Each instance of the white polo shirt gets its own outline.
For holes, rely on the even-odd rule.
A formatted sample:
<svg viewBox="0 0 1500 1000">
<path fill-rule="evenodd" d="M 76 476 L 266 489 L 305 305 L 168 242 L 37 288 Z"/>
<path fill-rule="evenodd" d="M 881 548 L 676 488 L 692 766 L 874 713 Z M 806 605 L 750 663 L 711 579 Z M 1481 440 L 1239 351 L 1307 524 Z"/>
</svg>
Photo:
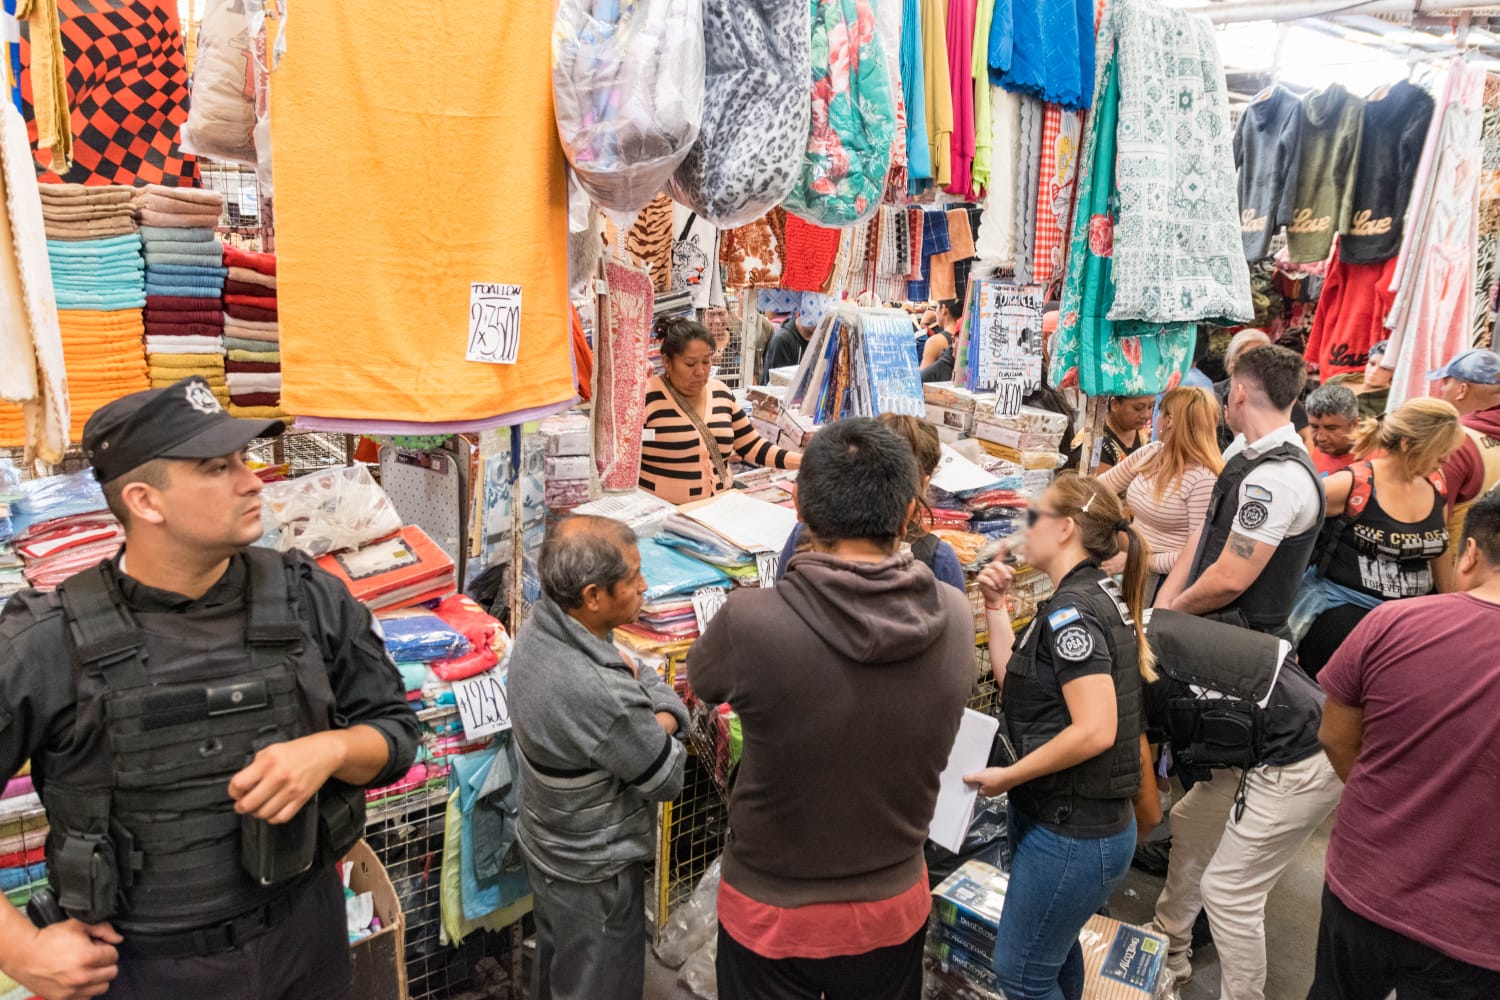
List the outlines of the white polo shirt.
<svg viewBox="0 0 1500 1000">
<path fill-rule="evenodd" d="M 1321 503 L 1322 484 L 1297 463 L 1288 461 L 1274 461 L 1260 465 L 1240 483 L 1237 511 L 1233 531 L 1257 541 L 1277 546 L 1286 537 L 1298 535 L 1312 528 L 1318 520 Z M 1289 443 L 1306 452 L 1305 445 L 1292 424 L 1288 423 L 1254 442 L 1247 443 L 1243 434 L 1238 435 L 1224 453 L 1226 462 L 1242 452 L 1249 458 L 1254 458 L 1284 443 Z"/>
</svg>

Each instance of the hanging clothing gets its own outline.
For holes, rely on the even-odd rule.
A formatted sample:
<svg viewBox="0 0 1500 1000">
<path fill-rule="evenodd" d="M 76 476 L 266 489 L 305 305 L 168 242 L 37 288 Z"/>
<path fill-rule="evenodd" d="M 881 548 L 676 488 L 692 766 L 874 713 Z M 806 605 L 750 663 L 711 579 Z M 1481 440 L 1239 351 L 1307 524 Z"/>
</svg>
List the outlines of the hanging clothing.
<svg viewBox="0 0 1500 1000">
<path fill-rule="evenodd" d="M 1234 137 L 1234 154 L 1238 177 L 1238 190 L 1242 237 L 1246 261 L 1254 262 L 1270 256 L 1273 237 L 1291 220 L 1296 186 L 1302 109 L 1300 100 L 1284 88 L 1274 86 L 1266 96 L 1255 101 L 1244 111 Z"/>
<path fill-rule="evenodd" d="M 1163 323 L 1210 320 L 1222 325 L 1251 322 L 1254 314 L 1237 213 L 1236 185 L 1226 84 L 1214 32 L 1208 20 L 1145 0 L 1121 0 L 1107 8 L 1099 33 L 1118 42 L 1119 134 L 1116 174 L 1120 206 L 1114 234 L 1114 296 L 1110 319 Z"/>
<path fill-rule="evenodd" d="M 603 488 L 612 492 L 633 490 L 638 480 L 641 457 L 641 435 L 638 429 L 643 426 L 647 380 L 652 376 L 648 353 L 653 312 L 654 290 L 649 278 L 639 270 L 612 261 L 605 264 L 608 287 L 608 324 L 597 337 L 599 364 L 598 398 L 591 410 L 596 459 Z"/>
<path fill-rule="evenodd" d="M 1362 133 L 1364 102 L 1337 83 L 1303 100 L 1296 184 L 1291 220 L 1287 225 L 1289 255 L 1292 263 L 1307 263 L 1327 260 L 1335 233 L 1348 231 Z"/>
<path fill-rule="evenodd" d="M 944 189 L 965 199 L 974 197 L 972 171 L 975 154 L 975 108 L 973 74 L 973 46 L 978 0 L 949 0 L 947 23 L 947 37 L 954 126 L 950 140 L 952 171 L 951 183 Z"/>
<path fill-rule="evenodd" d="M 999 87 L 986 84 L 975 84 L 989 89 L 991 98 L 992 157 L 983 224 L 978 235 L 977 254 L 983 260 L 1001 267 L 1012 267 L 1015 263 L 1017 179 L 1020 168 L 1021 110 L 1022 98 Z"/>
<path fill-rule="evenodd" d="M 1340 374 L 1363 373 L 1371 346 L 1387 337 L 1384 322 L 1394 300 L 1390 285 L 1395 268 L 1395 260 L 1371 264 L 1355 264 L 1345 261 L 1341 250 L 1330 263 L 1305 351 L 1306 360 L 1317 365 L 1323 383 Z"/>
<path fill-rule="evenodd" d="M 921 34 L 923 46 L 927 136 L 932 165 L 931 178 L 938 187 L 947 188 L 952 180 L 952 149 L 951 136 L 954 129 L 954 113 L 947 39 L 947 7 L 949 0 L 921 0 Z"/>
<path fill-rule="evenodd" d="M 998 0 L 994 6 L 988 49 L 991 82 L 1072 110 L 1086 110 L 1092 102 L 1095 73 L 1095 16 L 1093 0 Z"/>
<path fill-rule="evenodd" d="M 1017 282 L 1030 284 L 1038 224 L 1037 209 L 1040 187 L 1041 165 L 1045 147 L 1045 106 L 1035 98 L 1023 97 L 1020 116 L 1020 142 L 1021 158 L 1016 180 L 1015 227 L 1017 245 L 1015 267 Z"/>
<path fill-rule="evenodd" d="M 720 232 L 717 227 L 688 208 L 674 203 L 673 210 L 671 257 L 671 291 L 676 292 L 688 292 L 692 295 L 694 309 L 705 309 L 723 306 L 724 298 L 718 265 Z"/>
<path fill-rule="evenodd" d="M 1176 386 L 1189 366 L 1197 333 L 1195 323 L 1154 325 L 1132 322 L 1115 322 L 1108 317 L 1113 278 L 1114 217 L 1119 205 L 1115 182 L 1119 102 L 1119 67 L 1108 10 L 1101 26 L 1101 65 L 1096 104 L 1089 118 L 1082 157 L 1086 167 L 1081 175 L 1058 331 L 1052 359 L 1050 384 L 1059 385 L 1070 372 L 1076 371 L 1081 391 L 1090 396 L 1156 394 Z"/>
<path fill-rule="evenodd" d="M 551 11 L 531 4 L 481 5 L 459 18 L 434 18 L 415 35 L 390 30 L 407 16 L 396 0 L 369 0 L 361 3 L 299 5 L 292 46 L 278 69 L 271 119 L 278 158 L 322 165 L 318 171 L 285 171 L 276 180 L 278 284 L 284 408 L 325 427 L 347 428 L 333 421 L 369 421 L 372 426 L 453 427 L 472 429 L 529 419 L 569 406 L 576 398 L 568 315 L 568 273 L 560 256 L 567 241 L 568 213 L 564 160 L 551 117 L 533 113 L 551 101 L 550 55 Z M 522 298 L 517 324 L 515 364 L 466 361 L 475 282 L 519 285 Z M 506 197 L 442 197 L 421 192 L 492 190 L 495 163 L 505 163 Z"/>
<path fill-rule="evenodd" d="M 726 281 L 730 288 L 779 288 L 785 242 L 785 210 L 778 207 L 760 219 L 741 227 L 723 232 L 719 259 L 727 271 Z"/>
<path fill-rule="evenodd" d="M 932 177 L 932 161 L 930 141 L 927 129 L 927 108 L 923 22 L 919 7 L 919 0 L 903 0 L 903 14 L 900 44 L 900 69 L 906 118 L 906 143 L 908 180 L 914 191 Z M 889 4 L 896 0 L 884 0 Z"/>
<path fill-rule="evenodd" d="M 1382 364 L 1394 368 L 1387 413 L 1408 399 L 1428 395 L 1427 371 L 1440 367 L 1461 350 L 1470 346 L 1481 155 L 1479 146 L 1485 71 L 1455 60 L 1450 64 L 1414 184 L 1401 253 L 1391 280 L 1396 298 L 1387 321 L 1392 341 Z"/>
<path fill-rule="evenodd" d="M 660 193 L 637 214 L 625 238 L 625 250 L 635 263 L 649 273 L 656 293 L 665 294 L 672 290 L 672 261 L 675 214 L 674 202 L 668 194 Z"/>
<path fill-rule="evenodd" d="M 1387 94 L 1364 104 L 1359 152 L 1348 226 L 1341 230 L 1339 257 L 1353 264 L 1375 264 L 1394 258 L 1400 250 L 1405 218 L 1414 180 L 1433 113 L 1434 99 L 1423 89 L 1403 80 L 1392 86 Z"/>
<path fill-rule="evenodd" d="M 1033 250 L 1032 282 L 1047 285 L 1062 271 L 1064 234 L 1070 220 L 1076 186 L 1079 150 L 1082 136 L 1081 115 L 1050 104 L 1044 113 L 1043 150 L 1038 185 L 1038 198 L 1035 213 L 1036 222 Z"/>
<path fill-rule="evenodd" d="M 993 2 L 979 2 L 971 45 L 970 83 L 974 96 L 974 124 L 975 128 L 973 174 L 973 188 L 976 194 L 988 189 L 993 159 L 993 131 L 990 82 L 987 61 L 988 38 L 991 30 L 994 8 Z"/>
<path fill-rule="evenodd" d="M 1480 187 L 1479 220 L 1476 259 L 1472 343 L 1479 347 L 1491 345 L 1495 317 L 1497 284 L 1500 280 L 1500 76 L 1492 73 L 1486 76 L 1482 132 L 1482 171 Z"/>
</svg>

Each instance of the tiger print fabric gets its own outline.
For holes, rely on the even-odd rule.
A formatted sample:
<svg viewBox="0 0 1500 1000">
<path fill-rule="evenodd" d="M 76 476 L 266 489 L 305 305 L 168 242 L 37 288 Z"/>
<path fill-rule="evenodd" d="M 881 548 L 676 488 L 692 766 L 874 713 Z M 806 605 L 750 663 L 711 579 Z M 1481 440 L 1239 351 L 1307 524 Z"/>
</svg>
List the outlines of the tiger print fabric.
<svg viewBox="0 0 1500 1000">
<path fill-rule="evenodd" d="M 655 292 L 659 294 L 669 293 L 672 289 L 672 260 L 674 208 L 672 198 L 664 193 L 657 195 L 637 216 L 634 224 L 626 236 L 625 249 L 635 263 L 649 273 Z"/>
</svg>

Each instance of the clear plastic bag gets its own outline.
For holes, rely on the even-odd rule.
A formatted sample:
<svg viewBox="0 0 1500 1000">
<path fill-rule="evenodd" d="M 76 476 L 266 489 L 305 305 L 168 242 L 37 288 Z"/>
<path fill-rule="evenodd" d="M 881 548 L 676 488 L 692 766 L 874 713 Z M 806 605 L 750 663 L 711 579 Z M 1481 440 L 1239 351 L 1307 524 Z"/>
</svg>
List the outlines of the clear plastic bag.
<svg viewBox="0 0 1500 1000">
<path fill-rule="evenodd" d="M 553 39 L 554 108 L 561 144 L 580 184 L 601 208 L 624 215 L 638 212 L 659 192 L 697 140 L 702 117 L 704 89 L 704 42 L 701 0 L 560 0 L 555 17 Z"/>
<path fill-rule="evenodd" d="M 264 541 L 281 551 L 299 550 L 315 558 L 331 553 L 355 548 L 401 531 L 403 523 L 392 503 L 364 466 L 331 469 L 312 475 L 267 485 L 262 492 Z"/>
<path fill-rule="evenodd" d="M 718 1000 L 717 986 L 716 959 L 717 951 L 717 935 L 715 934 L 683 964 L 678 981 L 679 985 L 704 1000 Z"/>
<path fill-rule="evenodd" d="M 20 484 L 21 499 L 11 505 L 12 528 L 17 539 L 24 539 L 31 528 L 62 518 L 107 510 L 107 506 L 101 486 L 90 468 L 59 476 L 45 476 Z"/>
<path fill-rule="evenodd" d="M 207 0 L 199 30 L 188 117 L 181 131 L 180 144 L 184 152 L 250 165 L 258 162 L 254 135 L 257 121 L 253 78 L 245 71 L 251 60 L 251 37 L 243 0 Z"/>
<path fill-rule="evenodd" d="M 720 881 L 720 860 L 716 859 L 710 866 L 687 901 L 672 913 L 660 936 L 655 949 L 657 957 L 669 967 L 679 968 L 717 936 L 717 897 Z"/>
<path fill-rule="evenodd" d="M 469 640 L 442 619 L 431 613 L 404 610 L 377 616 L 387 651 L 396 662 L 424 662 L 458 656 L 468 652 L 471 647 Z"/>
</svg>

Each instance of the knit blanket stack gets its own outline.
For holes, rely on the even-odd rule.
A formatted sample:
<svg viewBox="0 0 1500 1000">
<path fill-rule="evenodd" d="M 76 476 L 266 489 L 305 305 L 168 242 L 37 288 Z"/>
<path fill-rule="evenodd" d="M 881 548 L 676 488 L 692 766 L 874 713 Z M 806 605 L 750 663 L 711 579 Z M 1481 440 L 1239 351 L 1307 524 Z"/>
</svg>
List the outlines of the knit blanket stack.
<svg viewBox="0 0 1500 1000">
<path fill-rule="evenodd" d="M 223 261 L 224 247 L 215 234 L 223 209 L 223 196 L 215 191 L 150 185 L 137 191 L 145 256 L 146 301 L 145 318 L 146 351 L 152 387 L 163 387 L 195 374 L 204 377 L 223 406 L 229 404 L 224 365 L 223 320 L 221 304 L 227 272 Z"/>
<path fill-rule="evenodd" d="M 235 416 L 249 418 L 280 418 L 281 364 L 276 289 L 276 259 L 274 254 L 253 252 L 226 247 L 224 257 L 228 270 L 223 309 L 225 364 L 229 395 L 229 411 Z"/>
</svg>

